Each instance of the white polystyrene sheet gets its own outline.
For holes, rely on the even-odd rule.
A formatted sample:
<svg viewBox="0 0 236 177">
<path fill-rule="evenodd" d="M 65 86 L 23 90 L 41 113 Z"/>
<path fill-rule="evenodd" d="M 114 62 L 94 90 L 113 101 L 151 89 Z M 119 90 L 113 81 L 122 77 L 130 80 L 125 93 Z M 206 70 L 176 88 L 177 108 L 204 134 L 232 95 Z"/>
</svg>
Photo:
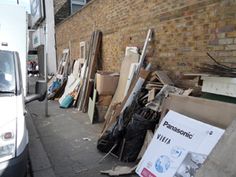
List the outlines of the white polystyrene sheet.
<svg viewBox="0 0 236 177">
<path fill-rule="evenodd" d="M 218 77 L 202 77 L 203 83 L 202 87 L 202 91 L 205 92 L 221 95 L 233 97 L 236 97 L 236 78 Z"/>
<path fill-rule="evenodd" d="M 74 64 L 73 71 L 72 73 L 75 78 L 78 78 L 79 77 L 80 69 L 81 62 L 78 60 L 76 60 Z"/>
<path fill-rule="evenodd" d="M 155 133 L 153 138 L 145 153 L 136 170 L 137 174 L 142 177 L 181 177 L 194 176 L 197 169 L 199 169 L 223 134 L 225 130 L 201 122 L 190 118 L 178 113 L 173 111 L 169 111 L 160 124 L 159 127 Z"/>
<path fill-rule="evenodd" d="M 132 80 L 134 75 L 137 70 L 139 63 L 132 63 L 130 69 L 128 79 L 126 85 L 124 96 L 126 96 L 130 87 L 131 83 Z"/>
<path fill-rule="evenodd" d="M 146 80 L 140 77 L 137 82 L 135 86 L 130 94 L 130 95 L 125 104 L 121 112 L 122 112 L 130 105 L 131 105 L 132 102 L 137 95 L 138 91 L 140 90 L 142 86 L 145 81 Z"/>
<path fill-rule="evenodd" d="M 138 54 L 138 48 L 136 47 L 126 47 L 125 56 L 129 55 L 130 52 Z"/>
<path fill-rule="evenodd" d="M 72 75 L 74 74 L 70 74 L 68 77 L 67 83 L 65 89 L 64 93 L 63 94 L 59 100 L 60 105 L 61 103 L 68 94 L 74 91 L 74 90 L 78 85 L 80 81 L 80 78 L 76 78 Z"/>
</svg>

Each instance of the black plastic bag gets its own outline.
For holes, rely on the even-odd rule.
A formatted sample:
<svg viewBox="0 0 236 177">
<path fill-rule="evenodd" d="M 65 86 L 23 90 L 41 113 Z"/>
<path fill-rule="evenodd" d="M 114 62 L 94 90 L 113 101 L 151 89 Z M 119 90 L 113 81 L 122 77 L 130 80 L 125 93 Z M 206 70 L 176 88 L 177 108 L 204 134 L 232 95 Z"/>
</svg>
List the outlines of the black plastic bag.
<svg viewBox="0 0 236 177">
<path fill-rule="evenodd" d="M 141 149 L 143 145 L 145 138 L 147 130 L 154 130 L 157 123 L 158 123 L 157 120 L 151 119 L 153 120 L 149 120 L 138 114 L 134 114 L 131 120 L 126 128 L 125 137 L 124 135 L 125 141 L 124 149 L 122 155 L 122 160 L 128 162 L 132 162 L 136 160 Z"/>
</svg>

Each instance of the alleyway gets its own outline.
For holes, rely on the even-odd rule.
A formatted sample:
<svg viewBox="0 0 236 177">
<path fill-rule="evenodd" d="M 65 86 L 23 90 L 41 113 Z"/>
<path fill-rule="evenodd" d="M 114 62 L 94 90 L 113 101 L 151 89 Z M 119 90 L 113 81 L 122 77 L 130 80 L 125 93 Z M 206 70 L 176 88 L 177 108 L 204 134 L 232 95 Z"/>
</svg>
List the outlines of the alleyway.
<svg viewBox="0 0 236 177">
<path fill-rule="evenodd" d="M 44 103 L 34 102 L 27 106 L 28 112 L 32 118 L 32 122 L 28 118 L 28 124 L 34 124 L 29 128 L 30 142 L 30 149 L 34 151 L 41 148 L 34 144 L 33 136 L 37 133 L 39 139 L 42 143 L 44 149 L 49 160 L 48 162 L 39 157 L 40 155 L 31 155 L 31 161 L 32 163 L 34 176 L 45 176 L 46 174 L 53 177 L 53 170 L 56 177 L 75 177 L 77 176 L 96 177 L 105 176 L 100 174 L 100 170 L 108 170 L 120 163 L 118 160 L 113 157 L 109 157 L 99 164 L 98 161 L 105 155 L 98 152 L 96 148 L 96 142 L 102 126 L 102 124 L 97 124 L 91 125 L 87 116 L 87 114 L 80 113 L 74 109 L 60 109 L 57 102 L 51 101 L 53 102 L 49 102 L 49 117 L 44 116 Z M 34 126 L 36 130 L 31 127 Z"/>
</svg>

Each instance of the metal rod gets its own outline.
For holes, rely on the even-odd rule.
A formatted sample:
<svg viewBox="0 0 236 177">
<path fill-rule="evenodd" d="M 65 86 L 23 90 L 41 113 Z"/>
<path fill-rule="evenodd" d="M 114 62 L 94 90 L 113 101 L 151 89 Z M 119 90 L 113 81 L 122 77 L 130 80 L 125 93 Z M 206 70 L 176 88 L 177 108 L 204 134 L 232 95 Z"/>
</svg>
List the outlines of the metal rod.
<svg viewBox="0 0 236 177">
<path fill-rule="evenodd" d="M 46 57 L 45 62 L 47 62 L 43 64 L 45 64 L 45 78 L 46 86 L 46 90 L 48 90 L 48 85 L 47 84 L 48 80 L 47 75 L 47 64 L 48 54 L 46 54 Z M 46 95 L 45 102 L 45 116 L 48 117 L 49 116 L 48 111 L 48 98 Z"/>
<path fill-rule="evenodd" d="M 139 66 L 137 70 L 137 73 L 139 73 L 141 67 L 142 67 L 144 60 L 146 56 L 147 48 L 149 43 L 152 39 L 153 30 L 151 29 L 148 30 L 148 31 L 144 45 L 141 56 L 140 55 Z"/>
<path fill-rule="evenodd" d="M 101 159 L 100 159 L 98 163 L 101 163 L 107 156 L 111 154 L 114 149 L 116 148 L 117 144 L 118 143 L 114 144 L 110 151 Z"/>
<path fill-rule="evenodd" d="M 47 65 L 48 58 L 47 47 L 47 38 L 48 40 L 47 35 L 47 25 L 45 24 L 44 32 L 45 36 L 45 40 L 44 51 L 44 78 L 46 83 L 46 87 L 48 91 L 47 81 L 48 81 Z M 48 111 L 48 99 L 46 95 L 45 102 L 45 116 L 47 117 L 49 116 Z"/>
</svg>

